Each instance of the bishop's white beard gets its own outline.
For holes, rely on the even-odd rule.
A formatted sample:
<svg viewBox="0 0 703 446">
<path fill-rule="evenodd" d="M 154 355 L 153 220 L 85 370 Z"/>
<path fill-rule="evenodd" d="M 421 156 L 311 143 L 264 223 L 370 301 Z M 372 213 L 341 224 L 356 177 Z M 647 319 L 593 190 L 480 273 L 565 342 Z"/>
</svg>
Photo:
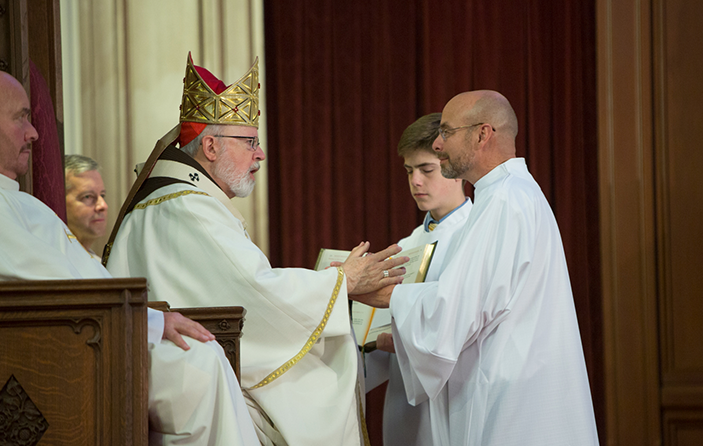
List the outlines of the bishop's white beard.
<svg viewBox="0 0 703 446">
<path fill-rule="evenodd" d="M 236 165 L 233 163 L 223 166 L 221 162 L 214 165 L 213 172 L 214 176 L 220 179 L 229 187 L 231 191 L 236 197 L 243 198 L 247 196 L 252 192 L 255 185 L 255 180 L 250 178 L 249 174 L 251 170 L 258 170 L 260 166 L 259 162 L 255 162 L 250 169 L 239 174 L 236 173 Z"/>
</svg>

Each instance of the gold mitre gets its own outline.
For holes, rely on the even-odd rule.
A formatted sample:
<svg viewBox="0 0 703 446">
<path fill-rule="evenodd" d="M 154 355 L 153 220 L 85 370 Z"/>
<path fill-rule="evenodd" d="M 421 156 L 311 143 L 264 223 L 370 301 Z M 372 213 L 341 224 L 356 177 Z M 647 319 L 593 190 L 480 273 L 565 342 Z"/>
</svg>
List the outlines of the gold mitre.
<svg viewBox="0 0 703 446">
<path fill-rule="evenodd" d="M 184 88 L 181 106 L 180 122 L 193 122 L 206 124 L 239 125 L 258 127 L 258 122 L 260 113 L 258 96 L 260 85 L 258 78 L 258 56 L 250 69 L 237 81 L 218 94 L 211 87 L 201 76 L 196 69 L 189 52 L 184 82 Z"/>
</svg>

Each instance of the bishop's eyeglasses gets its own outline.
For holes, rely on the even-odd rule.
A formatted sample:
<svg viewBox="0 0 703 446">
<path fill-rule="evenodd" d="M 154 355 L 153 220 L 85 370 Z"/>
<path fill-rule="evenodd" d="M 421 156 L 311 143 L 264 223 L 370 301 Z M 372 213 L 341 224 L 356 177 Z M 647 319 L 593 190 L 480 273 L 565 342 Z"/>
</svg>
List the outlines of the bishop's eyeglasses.
<svg viewBox="0 0 703 446">
<path fill-rule="evenodd" d="M 260 142 L 258 137 L 241 136 L 221 135 L 212 135 L 216 137 L 229 138 L 248 140 L 248 146 L 247 148 L 252 151 L 256 151 L 259 146 L 260 146 Z"/>
</svg>

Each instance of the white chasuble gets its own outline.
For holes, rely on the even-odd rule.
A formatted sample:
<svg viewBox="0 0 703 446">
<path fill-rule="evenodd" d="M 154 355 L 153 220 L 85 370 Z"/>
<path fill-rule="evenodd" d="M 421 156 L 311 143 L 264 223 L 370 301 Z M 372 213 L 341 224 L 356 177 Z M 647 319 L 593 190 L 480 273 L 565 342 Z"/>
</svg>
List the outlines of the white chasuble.
<svg viewBox="0 0 703 446">
<path fill-rule="evenodd" d="M 423 446 L 432 444 L 429 403 L 425 402 L 412 406 L 408 402 L 396 355 L 377 350 L 366 355 L 367 391 L 370 383 L 373 388 L 388 379 L 383 415 L 383 446 Z M 425 281 L 436 281 L 440 274 L 446 254 L 454 236 L 466 223 L 473 203 L 467 198 L 466 202 L 440 222 L 433 231 L 426 231 L 422 223 L 407 237 L 397 242 L 404 250 L 431 243 L 437 243 Z M 377 309 L 374 318 L 386 316 L 390 323 L 390 309 Z"/>
<path fill-rule="evenodd" d="M 598 441 L 588 381 L 566 262 L 558 228 L 549 204 L 527 169 L 523 159 L 511 159 L 495 168 L 475 184 L 475 200 L 467 223 L 455 236 L 447 254 L 438 281 L 419 284 L 403 284 L 395 287 L 391 301 L 394 342 L 408 400 L 414 405 L 429 400 L 433 445 L 523 446 L 528 445 L 595 445 Z"/>
<path fill-rule="evenodd" d="M 124 219 L 112 247 L 107 268 L 116 276 L 146 276 L 150 285 L 150 300 L 167 300 L 173 307 L 242 306 L 247 310 L 241 343 L 241 385 L 270 419 L 289 446 L 308 446 L 359 445 L 362 440 L 359 403 L 357 396 L 357 352 L 351 331 L 344 274 L 334 268 L 319 272 L 296 268 L 272 268 L 263 252 L 250 240 L 242 222 L 220 201 L 194 185 L 181 182 L 158 188 L 140 201 Z M 259 430 L 264 431 L 258 412 L 251 412 Z M 198 185 L 203 179 L 202 171 L 193 183 Z"/>
<path fill-rule="evenodd" d="M 187 353 L 169 341 L 162 341 L 164 322 L 163 313 L 148 308 L 149 389 L 150 438 L 154 444 L 169 444 L 209 446 L 219 445 L 250 446 L 258 445 L 258 440 L 236 379 L 221 347 L 214 341 L 206 344 L 184 337 L 191 347 Z M 19 183 L 0 174 L 0 272 L 0 280 L 47 280 L 112 278 L 107 270 L 79 242 L 57 215 L 43 203 L 29 194 L 19 191 Z M 211 438 L 218 436 L 226 441 L 215 442 Z M 197 388 L 189 389 L 195 383 Z"/>
</svg>

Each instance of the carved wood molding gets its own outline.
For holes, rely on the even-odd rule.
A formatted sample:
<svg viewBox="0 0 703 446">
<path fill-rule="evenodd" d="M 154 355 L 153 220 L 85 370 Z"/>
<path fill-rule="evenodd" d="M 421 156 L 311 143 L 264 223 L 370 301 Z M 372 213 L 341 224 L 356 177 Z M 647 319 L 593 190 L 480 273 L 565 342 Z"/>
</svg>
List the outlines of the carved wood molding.
<svg viewBox="0 0 703 446">
<path fill-rule="evenodd" d="M 45 317 L 39 317 L 33 314 L 27 316 L 26 320 L 22 318 L 18 315 L 8 320 L 5 315 L 2 318 L 4 327 L 11 327 L 54 326 L 67 325 L 77 335 L 82 333 L 84 327 L 89 327 L 93 328 L 93 336 L 85 341 L 87 345 L 95 349 L 99 353 L 101 348 L 102 330 L 102 317 L 97 316 L 91 318 L 53 317 L 49 315 Z"/>
<path fill-rule="evenodd" d="M 33 446 L 37 444 L 49 427 L 49 423 L 31 399 L 25 390 L 12 374 L 0 392 L 0 445 L 10 445 Z"/>
<path fill-rule="evenodd" d="M 31 393 L 32 398 L 52 426 L 40 444 L 121 444 L 146 445 L 148 434 L 147 416 L 148 378 L 146 295 L 146 279 L 104 279 L 87 280 L 0 282 L 0 340 L 2 380 L 12 373 Z"/>
</svg>

